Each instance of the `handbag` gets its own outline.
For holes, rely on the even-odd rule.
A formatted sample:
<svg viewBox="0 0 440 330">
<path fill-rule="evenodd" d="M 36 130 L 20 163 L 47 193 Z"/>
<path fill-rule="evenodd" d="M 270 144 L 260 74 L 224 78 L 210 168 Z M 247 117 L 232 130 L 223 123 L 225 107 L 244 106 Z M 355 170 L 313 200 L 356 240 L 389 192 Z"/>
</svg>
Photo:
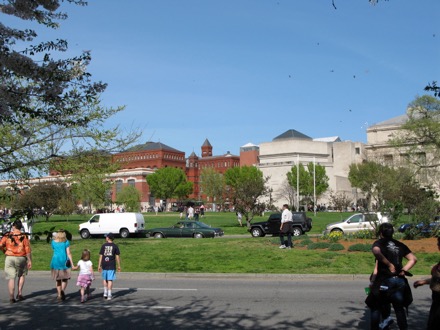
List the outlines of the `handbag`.
<svg viewBox="0 0 440 330">
<path fill-rule="evenodd" d="M 67 268 L 71 268 L 72 266 L 69 258 L 68 258 L 66 255 L 67 259 L 65 263 L 65 265 Z M 67 243 L 65 244 L 66 246 L 66 250 L 67 248 Z"/>
</svg>

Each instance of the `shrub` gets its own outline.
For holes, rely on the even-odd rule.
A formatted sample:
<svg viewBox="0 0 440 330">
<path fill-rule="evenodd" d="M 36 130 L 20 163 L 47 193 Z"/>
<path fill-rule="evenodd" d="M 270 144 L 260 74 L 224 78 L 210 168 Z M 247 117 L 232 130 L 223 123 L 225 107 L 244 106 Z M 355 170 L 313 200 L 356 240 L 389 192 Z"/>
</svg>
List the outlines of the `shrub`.
<svg viewBox="0 0 440 330">
<path fill-rule="evenodd" d="M 353 234 L 353 237 L 360 239 L 371 239 L 375 238 L 375 232 L 372 230 L 364 229 L 366 230 L 361 230 Z"/>
<path fill-rule="evenodd" d="M 339 231 L 332 231 L 327 237 L 327 238 L 330 242 L 335 243 L 339 241 L 339 240 L 343 238 L 343 233 Z"/>
<path fill-rule="evenodd" d="M 364 252 L 371 252 L 371 244 L 365 244 L 360 243 L 356 244 L 349 246 L 348 251 L 353 252 L 353 251 Z"/>
<path fill-rule="evenodd" d="M 296 244 L 299 246 L 307 246 L 313 243 L 311 239 L 307 238 L 308 239 L 305 239 L 301 241 L 298 243 Z"/>
<path fill-rule="evenodd" d="M 329 248 L 330 244 L 331 243 L 325 242 L 316 242 L 308 245 L 308 249 L 312 250 L 317 249 L 325 249 Z"/>
<path fill-rule="evenodd" d="M 345 249 L 343 245 L 339 243 L 334 243 L 330 245 L 328 249 L 330 251 L 340 251 Z"/>
</svg>

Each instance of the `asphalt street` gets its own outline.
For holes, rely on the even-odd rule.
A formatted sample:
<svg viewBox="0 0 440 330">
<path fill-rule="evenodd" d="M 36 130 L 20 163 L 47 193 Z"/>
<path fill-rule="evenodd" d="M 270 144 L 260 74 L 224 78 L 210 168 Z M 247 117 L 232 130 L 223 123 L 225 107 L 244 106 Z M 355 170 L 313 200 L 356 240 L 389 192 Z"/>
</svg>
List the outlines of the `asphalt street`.
<svg viewBox="0 0 440 330">
<path fill-rule="evenodd" d="M 67 299 L 61 303 L 56 302 L 56 292 L 49 272 L 31 271 L 27 278 L 24 293 L 26 300 L 13 304 L 9 303 L 3 271 L 0 292 L 0 330 L 11 329 L 130 329 L 333 329 L 369 329 L 369 311 L 364 304 L 365 296 L 364 288 L 368 282 L 368 276 L 334 275 L 291 275 L 237 274 L 162 274 L 140 273 L 119 273 L 114 288 L 114 298 L 110 301 L 102 299 L 101 279 L 94 280 L 92 299 L 81 305 L 78 289 L 75 285 L 76 273 L 70 282 L 67 291 Z M 410 329 L 423 329 L 426 323 L 430 302 L 430 290 L 426 287 L 413 289 L 414 302 L 409 311 Z M 411 278 L 411 283 L 417 278 Z"/>
</svg>

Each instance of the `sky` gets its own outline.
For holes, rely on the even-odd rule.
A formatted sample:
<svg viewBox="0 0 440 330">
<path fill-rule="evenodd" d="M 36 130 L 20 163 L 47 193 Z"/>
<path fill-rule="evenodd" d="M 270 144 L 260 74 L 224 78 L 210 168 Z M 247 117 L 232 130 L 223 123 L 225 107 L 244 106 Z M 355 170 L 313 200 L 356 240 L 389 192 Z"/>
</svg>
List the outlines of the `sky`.
<svg viewBox="0 0 440 330">
<path fill-rule="evenodd" d="M 227 152 L 238 155 L 240 147 L 248 143 L 258 144 L 268 142 L 291 128 L 313 138 L 338 136 L 343 140 L 366 142 L 366 128 L 374 124 L 404 114 L 409 103 L 425 93 L 423 89 L 429 83 L 440 78 L 440 0 L 380 0 L 374 7 L 366 0 L 334 0 L 336 10 L 330 0 L 90 0 L 87 7 L 63 4 L 61 8 L 70 16 L 56 31 L 37 30 L 39 37 L 68 39 L 69 46 L 68 56 L 79 55 L 81 51 L 91 50 L 92 61 L 88 69 L 94 80 L 108 83 L 108 88 L 102 96 L 102 104 L 106 106 L 126 106 L 125 110 L 107 122 L 106 127 L 118 125 L 124 130 L 139 128 L 144 132 L 138 143 L 159 142 L 189 154 L 193 151 L 200 156 L 202 144 L 207 138 L 213 147 L 213 155 L 221 155 Z"/>
</svg>

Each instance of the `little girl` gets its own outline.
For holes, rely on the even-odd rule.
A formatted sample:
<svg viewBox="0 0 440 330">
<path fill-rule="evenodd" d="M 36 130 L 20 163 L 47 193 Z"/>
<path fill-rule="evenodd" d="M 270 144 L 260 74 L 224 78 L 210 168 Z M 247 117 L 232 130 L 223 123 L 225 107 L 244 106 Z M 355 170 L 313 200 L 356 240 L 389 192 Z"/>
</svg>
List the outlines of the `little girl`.
<svg viewBox="0 0 440 330">
<path fill-rule="evenodd" d="M 84 249 L 82 253 L 81 260 L 77 262 L 77 266 L 72 267 L 73 270 L 80 269 L 78 276 L 77 282 L 76 286 L 80 286 L 81 298 L 81 303 L 84 303 L 91 295 L 90 290 L 90 286 L 94 278 L 93 268 L 93 264 L 90 260 L 90 250 Z M 84 295 L 87 294 L 87 296 Z"/>
</svg>

